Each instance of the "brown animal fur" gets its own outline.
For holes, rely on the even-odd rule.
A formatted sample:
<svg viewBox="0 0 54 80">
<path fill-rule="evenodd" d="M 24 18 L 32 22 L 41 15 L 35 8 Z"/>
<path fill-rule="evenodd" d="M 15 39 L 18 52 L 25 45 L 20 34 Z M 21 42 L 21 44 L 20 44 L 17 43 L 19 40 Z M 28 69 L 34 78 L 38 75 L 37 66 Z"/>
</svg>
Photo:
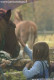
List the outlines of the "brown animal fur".
<svg viewBox="0 0 54 80">
<path fill-rule="evenodd" d="M 35 23 L 31 21 L 21 21 L 23 20 L 22 16 L 20 12 L 16 12 L 15 17 L 14 23 L 16 24 L 16 30 L 15 28 L 16 37 L 18 38 L 20 36 L 26 45 L 27 41 L 28 41 L 29 47 L 32 48 L 34 43 L 37 36 L 37 27 Z M 20 15 L 19 16 L 19 14 L 20 14 Z"/>
<path fill-rule="evenodd" d="M 9 54 L 10 52 L 11 57 L 17 57 L 19 53 L 19 49 L 20 51 L 19 46 L 19 45 L 16 38 L 15 31 L 15 25 L 11 20 L 10 22 L 10 18 L 11 14 L 10 15 L 11 11 L 9 10 L 8 9 L 7 13 L 3 14 L 2 17 L 0 15 L 0 51 L 2 46 L 4 48 L 1 50 L 4 50 L 8 52 Z M 4 41 L 5 39 L 5 43 L 6 44 L 2 45 L 2 39 Z"/>
<path fill-rule="evenodd" d="M 28 40 L 29 42 L 31 47 L 30 48 L 32 47 L 34 42 L 37 35 L 37 31 L 35 23 L 31 21 L 22 21 L 18 24 L 16 24 L 16 27 L 15 32 L 17 37 L 17 39 L 19 35 L 26 44 Z"/>
<path fill-rule="evenodd" d="M 11 57 L 17 57 L 19 54 L 20 47 L 15 34 L 15 23 L 14 25 L 12 21 L 10 21 L 8 25 L 9 25 L 9 29 L 8 27 L 6 34 L 5 35 L 5 41 L 4 50 L 10 53 Z"/>
<path fill-rule="evenodd" d="M 5 21 L 3 20 L 5 19 L 1 19 L 0 22 L 0 50 L 3 48 L 1 48 L 3 43 L 2 42 L 2 41 L 4 37 L 4 35 L 6 31 L 6 27 L 7 25 Z"/>
</svg>

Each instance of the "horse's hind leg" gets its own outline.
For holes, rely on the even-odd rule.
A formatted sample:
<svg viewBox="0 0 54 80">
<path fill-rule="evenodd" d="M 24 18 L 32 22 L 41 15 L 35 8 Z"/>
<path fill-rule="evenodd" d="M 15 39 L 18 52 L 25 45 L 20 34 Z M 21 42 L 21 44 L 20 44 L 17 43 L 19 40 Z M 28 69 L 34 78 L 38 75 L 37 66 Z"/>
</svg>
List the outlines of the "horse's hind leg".
<svg viewBox="0 0 54 80">
<path fill-rule="evenodd" d="M 23 58 L 25 58 L 25 54 L 26 55 L 24 51 L 24 48 L 23 51 Z M 27 40 L 26 42 L 24 42 L 26 45 Z"/>
<path fill-rule="evenodd" d="M 21 47 L 22 52 L 21 50 L 22 54 L 21 52 L 23 58 L 25 58 L 25 54 L 26 55 L 22 46 Z M 26 44 L 28 39 L 24 39 L 21 37 L 24 43 Z M 26 38 L 26 37 L 25 36 L 25 38 Z"/>
<path fill-rule="evenodd" d="M 35 40 L 35 36 L 32 32 L 29 36 L 28 40 L 29 48 L 31 48 L 32 50 Z"/>
</svg>

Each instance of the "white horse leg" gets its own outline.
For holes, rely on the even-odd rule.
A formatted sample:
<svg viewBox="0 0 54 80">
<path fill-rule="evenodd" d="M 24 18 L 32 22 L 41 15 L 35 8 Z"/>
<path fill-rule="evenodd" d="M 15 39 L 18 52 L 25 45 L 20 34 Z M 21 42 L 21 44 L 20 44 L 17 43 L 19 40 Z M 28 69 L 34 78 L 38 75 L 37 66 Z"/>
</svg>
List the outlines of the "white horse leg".
<svg viewBox="0 0 54 80">
<path fill-rule="evenodd" d="M 32 32 L 29 36 L 28 42 L 29 48 L 31 48 L 32 49 L 35 41 L 35 37 L 33 33 Z"/>
<path fill-rule="evenodd" d="M 24 49 L 21 45 L 21 54 L 23 58 L 25 58 L 25 54 Z M 26 37 L 25 38 L 21 37 L 25 44 L 27 43 L 27 39 L 25 39 Z"/>
</svg>

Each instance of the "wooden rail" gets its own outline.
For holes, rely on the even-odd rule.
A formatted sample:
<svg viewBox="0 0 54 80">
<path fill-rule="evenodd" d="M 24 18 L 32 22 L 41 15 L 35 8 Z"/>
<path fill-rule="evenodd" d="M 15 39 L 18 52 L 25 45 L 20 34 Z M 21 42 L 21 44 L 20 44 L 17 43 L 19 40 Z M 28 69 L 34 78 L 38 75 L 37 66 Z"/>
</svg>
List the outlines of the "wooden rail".
<svg viewBox="0 0 54 80">
<path fill-rule="evenodd" d="M 50 48 L 49 51 L 50 54 L 54 54 L 54 48 Z"/>
</svg>

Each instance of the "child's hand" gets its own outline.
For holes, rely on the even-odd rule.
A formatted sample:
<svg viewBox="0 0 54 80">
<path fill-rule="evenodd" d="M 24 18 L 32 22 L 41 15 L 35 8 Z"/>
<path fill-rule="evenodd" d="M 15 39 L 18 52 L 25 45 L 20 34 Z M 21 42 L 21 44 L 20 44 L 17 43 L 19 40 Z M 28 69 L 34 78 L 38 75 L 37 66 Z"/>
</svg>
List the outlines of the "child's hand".
<svg viewBox="0 0 54 80">
<path fill-rule="evenodd" d="M 25 67 L 30 68 L 33 64 L 32 60 L 31 62 L 27 63 Z"/>
</svg>

